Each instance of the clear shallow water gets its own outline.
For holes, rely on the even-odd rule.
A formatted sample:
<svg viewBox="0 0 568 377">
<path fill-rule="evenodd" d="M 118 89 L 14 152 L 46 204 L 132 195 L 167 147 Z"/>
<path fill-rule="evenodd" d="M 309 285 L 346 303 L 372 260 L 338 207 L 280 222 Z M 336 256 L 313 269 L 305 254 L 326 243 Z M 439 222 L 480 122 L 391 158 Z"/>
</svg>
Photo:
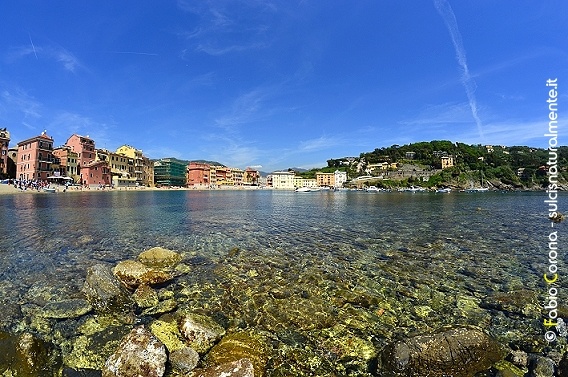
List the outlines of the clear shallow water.
<svg viewBox="0 0 568 377">
<path fill-rule="evenodd" d="M 2 318 L 3 327 L 22 329 L 32 308 L 60 298 L 79 297 L 87 268 L 101 262 L 112 265 L 121 260 L 134 258 L 144 250 L 158 245 L 182 253 L 192 272 L 178 279 L 175 285 L 178 301 L 189 308 L 213 315 L 221 314 L 227 324 L 243 327 L 255 327 L 272 332 L 281 340 L 288 331 L 313 332 L 340 324 L 361 338 L 373 339 L 377 346 L 403 334 L 432 331 L 444 325 L 471 324 L 483 326 L 505 342 L 515 342 L 528 336 L 541 339 L 541 313 L 528 313 L 529 320 L 481 309 L 480 305 L 487 296 L 500 292 L 529 290 L 544 300 L 545 288 L 541 277 L 547 267 L 547 236 L 550 229 L 543 193 L 453 193 L 449 194 L 336 192 L 296 193 L 257 190 L 253 191 L 181 191 L 91 192 L 30 195 L 22 194 L 0 196 L 0 293 L 3 302 L 20 306 L 23 313 Z M 561 289 L 568 286 L 567 279 L 560 282 Z M 563 222 L 558 229 L 561 235 L 564 228 Z M 526 310 L 539 311 L 534 305 Z"/>
</svg>

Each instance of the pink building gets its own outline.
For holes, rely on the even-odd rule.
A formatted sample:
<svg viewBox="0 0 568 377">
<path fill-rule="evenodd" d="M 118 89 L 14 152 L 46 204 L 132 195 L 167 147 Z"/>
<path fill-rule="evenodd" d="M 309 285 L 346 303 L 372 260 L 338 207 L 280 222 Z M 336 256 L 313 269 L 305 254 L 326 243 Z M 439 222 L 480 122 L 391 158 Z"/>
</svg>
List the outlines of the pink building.
<svg viewBox="0 0 568 377">
<path fill-rule="evenodd" d="M 107 161 L 95 161 L 90 163 L 89 163 L 81 168 L 81 183 L 84 185 L 90 186 L 111 185 L 111 176 Z"/>
<path fill-rule="evenodd" d="M 5 127 L 0 130 L 0 177 L 4 177 L 8 175 L 8 153 L 10 138 L 10 134 Z"/>
<path fill-rule="evenodd" d="M 93 173 L 91 171 L 87 172 L 83 169 L 96 160 L 96 156 L 95 143 L 92 139 L 87 136 L 86 137 L 74 134 L 66 141 L 65 145 L 69 146 L 73 152 L 77 153 L 77 164 L 78 174 L 80 177 L 80 183 L 84 184 L 88 181 L 89 175 Z"/>
<path fill-rule="evenodd" d="M 188 186 L 209 186 L 210 182 L 210 165 L 203 163 L 192 162 L 188 165 L 187 174 L 187 182 Z"/>
<path fill-rule="evenodd" d="M 53 139 L 44 132 L 41 135 L 19 142 L 18 147 L 16 171 L 16 178 L 22 180 L 46 180 L 51 173 L 51 165 L 54 161 L 53 150 Z"/>
</svg>

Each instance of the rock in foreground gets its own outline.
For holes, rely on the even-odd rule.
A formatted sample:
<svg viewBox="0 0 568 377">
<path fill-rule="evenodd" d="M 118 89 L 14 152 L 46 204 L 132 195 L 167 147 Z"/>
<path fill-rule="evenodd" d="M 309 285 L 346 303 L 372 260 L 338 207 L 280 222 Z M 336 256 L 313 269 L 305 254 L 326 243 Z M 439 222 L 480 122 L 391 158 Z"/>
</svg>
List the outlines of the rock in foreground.
<svg viewBox="0 0 568 377">
<path fill-rule="evenodd" d="M 152 377 L 163 377 L 165 370 L 165 366 L 167 359 L 166 350 L 163 344 L 156 339 L 150 331 L 146 330 L 142 325 L 133 329 L 128 335 L 124 337 L 116 351 L 106 362 L 102 372 L 102 377 L 133 377 L 137 376 Z"/>
<path fill-rule="evenodd" d="M 418 336 L 390 344 L 384 350 L 381 357 L 382 365 L 378 371 L 378 375 L 385 377 L 442 377 L 446 376 L 459 377 L 471 377 L 476 373 L 490 368 L 494 363 L 502 359 L 504 353 L 499 344 L 480 330 L 469 328 L 454 328 L 449 330 L 433 334 Z"/>
</svg>

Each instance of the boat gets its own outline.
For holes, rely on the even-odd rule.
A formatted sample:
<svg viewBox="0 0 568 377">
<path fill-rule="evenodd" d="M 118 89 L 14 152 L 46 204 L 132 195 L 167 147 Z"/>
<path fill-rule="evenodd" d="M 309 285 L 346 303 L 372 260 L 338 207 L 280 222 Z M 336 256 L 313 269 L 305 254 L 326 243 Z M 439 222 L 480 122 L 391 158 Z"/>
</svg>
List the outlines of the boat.
<svg viewBox="0 0 568 377">
<path fill-rule="evenodd" d="M 436 190 L 436 193 L 449 193 L 451 192 L 451 188 L 440 188 Z"/>
<path fill-rule="evenodd" d="M 304 187 L 300 187 L 295 189 L 295 192 L 306 192 L 319 191 L 316 188 Z"/>
<path fill-rule="evenodd" d="M 42 191 L 50 193 L 55 193 L 56 191 L 56 189 L 54 188 L 46 187 L 42 189 L 44 190 Z"/>
<path fill-rule="evenodd" d="M 375 186 L 370 186 L 366 188 L 366 191 L 369 192 L 380 192 L 381 190 Z"/>
<path fill-rule="evenodd" d="M 423 192 L 427 189 L 420 187 L 411 186 L 411 187 L 404 190 L 405 191 L 414 193 L 419 192 Z"/>
<path fill-rule="evenodd" d="M 474 193 L 481 192 L 485 192 L 489 191 L 489 188 L 484 186 L 483 177 L 483 171 L 480 171 L 481 181 L 481 186 L 479 187 L 473 187 L 473 183 L 472 182 L 471 187 L 465 190 L 467 192 Z"/>
</svg>

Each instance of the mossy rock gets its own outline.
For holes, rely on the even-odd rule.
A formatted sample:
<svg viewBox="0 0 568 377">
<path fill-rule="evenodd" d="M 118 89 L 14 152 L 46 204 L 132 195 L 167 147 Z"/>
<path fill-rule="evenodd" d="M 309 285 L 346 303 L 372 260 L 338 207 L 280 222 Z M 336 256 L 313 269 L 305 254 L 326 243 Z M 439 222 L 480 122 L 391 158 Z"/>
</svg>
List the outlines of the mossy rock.
<svg viewBox="0 0 568 377">
<path fill-rule="evenodd" d="M 178 326 L 175 320 L 167 322 L 169 321 L 155 320 L 150 325 L 150 330 L 154 336 L 164 344 L 170 353 L 174 351 L 182 349 L 186 347 L 186 345 L 182 335 L 179 330 Z"/>
<path fill-rule="evenodd" d="M 92 310 L 92 306 L 90 305 L 88 301 L 81 299 L 68 299 L 55 302 L 50 302 L 44 306 L 41 313 L 43 317 L 59 319 L 76 318 L 86 314 Z"/>
<path fill-rule="evenodd" d="M 182 257 L 179 253 L 164 248 L 158 247 L 154 247 L 139 254 L 138 261 L 149 267 L 154 268 L 173 268 L 181 261 Z"/>
<path fill-rule="evenodd" d="M 205 359 L 205 366 L 207 367 L 219 365 L 240 360 L 246 358 L 250 360 L 254 367 L 254 376 L 264 376 L 266 365 L 269 358 L 268 351 L 267 340 L 259 334 L 254 332 L 236 332 L 224 336 L 219 343 L 210 350 Z"/>
</svg>

